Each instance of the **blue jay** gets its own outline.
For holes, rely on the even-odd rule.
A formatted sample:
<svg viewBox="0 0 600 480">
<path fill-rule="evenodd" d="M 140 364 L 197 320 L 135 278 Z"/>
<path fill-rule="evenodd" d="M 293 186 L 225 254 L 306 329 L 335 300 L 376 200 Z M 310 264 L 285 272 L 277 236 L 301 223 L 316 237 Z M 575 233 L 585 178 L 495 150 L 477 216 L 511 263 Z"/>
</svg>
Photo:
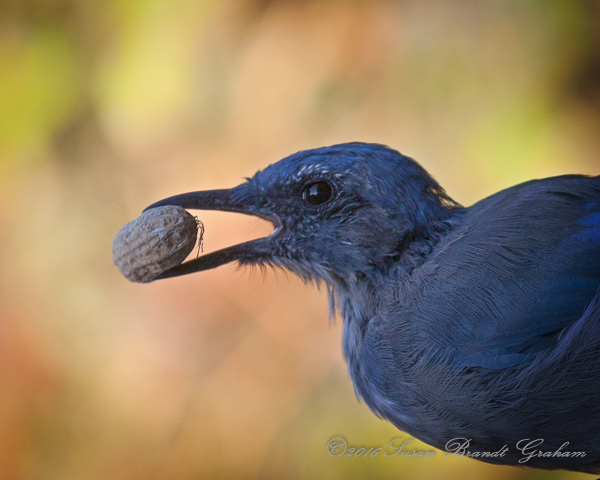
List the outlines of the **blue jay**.
<svg viewBox="0 0 600 480">
<path fill-rule="evenodd" d="M 466 208 L 453 201 L 433 178 L 412 159 L 382 145 L 355 142 L 299 152 L 269 166 L 235 188 L 187 193 L 164 199 L 147 208 L 174 204 L 183 208 L 238 212 L 265 218 L 275 226 L 272 235 L 209 253 L 177 266 L 154 278 L 166 278 L 214 268 L 229 262 L 285 267 L 306 280 L 326 283 L 333 315 L 337 309 L 343 318 L 343 350 L 356 393 L 372 411 L 418 439 L 445 451 L 462 441 L 464 454 L 492 463 L 599 473 L 600 461 L 600 177 L 569 175 L 530 181 L 497 193 Z M 501 456 L 488 455 L 505 447 Z"/>
</svg>

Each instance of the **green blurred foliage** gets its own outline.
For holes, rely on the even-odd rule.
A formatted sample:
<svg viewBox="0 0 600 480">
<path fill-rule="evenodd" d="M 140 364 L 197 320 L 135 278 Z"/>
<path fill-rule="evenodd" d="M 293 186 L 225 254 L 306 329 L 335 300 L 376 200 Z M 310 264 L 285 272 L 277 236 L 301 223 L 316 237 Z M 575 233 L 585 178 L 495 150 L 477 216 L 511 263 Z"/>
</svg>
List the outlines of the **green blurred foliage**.
<svg viewBox="0 0 600 480">
<path fill-rule="evenodd" d="M 111 264 L 110 242 L 116 231 L 152 201 L 178 192 L 232 186 L 258 169 L 300 149 L 354 140 L 385 143 L 419 160 L 460 203 L 469 204 L 497 190 L 528 179 L 566 173 L 600 174 L 600 3 L 596 0 L 515 1 L 477 2 L 473 0 L 295 0 L 149 0 L 0 0 L 0 275 L 0 479 L 398 478 L 576 479 L 585 475 L 492 466 L 469 459 L 443 458 L 439 451 L 433 459 L 335 458 L 326 454 L 328 440 L 341 436 L 354 446 L 387 446 L 392 439 L 408 437 L 374 415 L 356 399 L 341 356 L 339 320 L 329 328 L 325 293 L 282 273 L 239 272 L 230 266 L 194 276 L 148 285 L 129 285 Z M 268 234 L 271 228 L 258 220 L 206 211 L 205 251 Z"/>
<path fill-rule="evenodd" d="M 2 110 L 0 117 L 0 150 L 3 154 L 0 158 L 4 161 L 17 160 L 19 153 L 48 142 L 59 127 L 68 120 L 78 96 L 76 78 L 76 60 L 72 45 L 63 31 L 55 25 L 50 24 L 32 27 L 26 31 L 20 31 L 16 25 L 12 25 L 0 31 L 0 103 Z"/>
</svg>

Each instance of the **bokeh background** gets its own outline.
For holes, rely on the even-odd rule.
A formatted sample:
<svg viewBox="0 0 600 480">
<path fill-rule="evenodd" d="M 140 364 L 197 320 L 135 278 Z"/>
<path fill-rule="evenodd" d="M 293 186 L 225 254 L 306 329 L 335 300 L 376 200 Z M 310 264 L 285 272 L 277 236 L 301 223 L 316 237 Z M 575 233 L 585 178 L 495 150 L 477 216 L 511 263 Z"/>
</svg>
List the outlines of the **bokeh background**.
<svg viewBox="0 0 600 480">
<path fill-rule="evenodd" d="M 332 458 L 325 449 L 330 438 L 341 437 L 354 447 L 386 447 L 392 438 L 409 438 L 372 414 L 356 399 L 341 356 L 341 319 L 328 326 L 326 293 L 283 273 L 240 270 L 231 265 L 197 275 L 140 286 L 125 281 L 111 263 L 111 239 L 121 226 L 158 198 L 192 190 L 231 187 L 267 164 L 302 149 L 356 140 L 387 144 L 419 160 L 458 202 L 468 205 L 493 192 L 525 180 L 566 173 L 600 174 L 600 2 L 592 0 L 394 0 L 106 0 L 0 0 L 0 479 L 340 479 L 344 478 L 547 479 L 584 479 L 592 476 L 493 466 L 463 458 L 383 458 Z M 238 215 L 206 212 L 199 215 L 206 227 L 204 249 L 208 251 L 271 233 L 268 223 Z M 416 442 L 411 448 L 430 449 Z"/>
</svg>

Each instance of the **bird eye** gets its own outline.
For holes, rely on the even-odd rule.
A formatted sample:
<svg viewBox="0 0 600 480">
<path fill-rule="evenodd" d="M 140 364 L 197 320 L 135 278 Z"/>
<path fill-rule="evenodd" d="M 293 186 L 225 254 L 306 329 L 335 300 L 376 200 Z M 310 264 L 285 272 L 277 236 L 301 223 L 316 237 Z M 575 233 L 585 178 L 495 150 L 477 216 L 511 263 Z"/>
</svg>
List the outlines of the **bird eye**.
<svg viewBox="0 0 600 480">
<path fill-rule="evenodd" d="M 328 182 L 324 181 L 318 181 L 309 184 L 305 187 L 302 193 L 302 198 L 308 203 L 315 206 L 320 205 L 326 202 L 332 198 L 333 192 L 332 188 Z"/>
</svg>

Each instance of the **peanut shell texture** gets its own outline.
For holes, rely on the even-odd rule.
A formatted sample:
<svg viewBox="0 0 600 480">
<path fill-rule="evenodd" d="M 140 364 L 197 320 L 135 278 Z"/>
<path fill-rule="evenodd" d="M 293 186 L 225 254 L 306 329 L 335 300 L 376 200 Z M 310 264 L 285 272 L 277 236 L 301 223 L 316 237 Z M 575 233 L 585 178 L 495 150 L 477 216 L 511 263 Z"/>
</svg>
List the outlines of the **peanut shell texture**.
<svg viewBox="0 0 600 480">
<path fill-rule="evenodd" d="M 136 219 L 124 225 L 114 238 L 112 245 L 113 255 L 113 262 L 117 267 L 122 275 L 132 282 L 145 283 L 151 282 L 154 276 L 182 263 L 193 249 L 196 243 L 199 221 L 184 209 L 177 206 L 164 206 L 146 210 Z"/>
</svg>

